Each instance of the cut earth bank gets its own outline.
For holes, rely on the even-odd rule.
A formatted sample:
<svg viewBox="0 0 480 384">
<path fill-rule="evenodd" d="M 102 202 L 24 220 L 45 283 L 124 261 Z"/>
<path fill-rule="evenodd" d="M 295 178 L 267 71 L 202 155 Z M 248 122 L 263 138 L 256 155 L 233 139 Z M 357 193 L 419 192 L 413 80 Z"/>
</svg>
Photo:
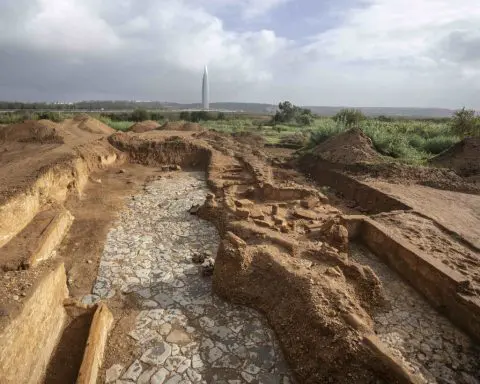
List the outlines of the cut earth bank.
<svg viewBox="0 0 480 384">
<path fill-rule="evenodd" d="M 3 201 L 2 209 L 9 214 L 11 225 L 5 220 L 0 223 L 4 244 L 8 246 L 46 206 L 58 209 L 66 207 L 75 218 L 55 257 L 29 269 L 23 261 L 5 263 L 2 288 L 8 293 L 2 303 L 4 327 L 3 338 L 10 349 L 0 355 L 0 374 L 8 384 L 21 374 L 25 382 L 39 382 L 58 340 L 57 352 L 61 347 L 67 315 L 62 302 L 67 297 L 63 268 L 56 263 L 63 262 L 67 266 L 70 295 L 88 300 L 97 298 L 88 295 L 98 273 L 97 283 L 102 281 L 102 262 L 108 252 L 108 236 L 118 228 L 113 218 L 124 198 L 145 186 L 138 196 L 139 204 L 168 185 L 168 180 L 182 180 L 182 175 L 168 170 L 170 165 L 206 171 L 208 188 L 212 191 L 196 213 L 216 225 L 220 239 L 213 275 L 213 288 L 215 293 L 233 303 L 246 305 L 263 313 L 273 329 L 296 380 L 303 383 L 340 382 L 362 383 L 381 382 L 467 382 L 478 379 L 478 351 L 471 340 L 447 321 L 443 325 L 449 337 L 460 340 L 459 345 L 443 339 L 444 347 L 451 344 L 455 351 L 448 354 L 447 370 L 439 371 L 433 361 L 443 347 L 405 345 L 406 351 L 395 349 L 378 327 L 379 313 L 389 313 L 392 297 L 381 273 L 364 264 L 369 263 L 349 251 L 349 238 L 366 236 L 362 231 L 369 219 L 345 214 L 359 214 L 353 209 L 345 209 L 345 202 L 333 196 L 326 197 L 295 173 L 296 182 L 284 178 L 261 150 L 237 143 L 230 137 L 208 132 L 184 132 L 152 131 L 141 134 L 126 133 L 89 139 L 85 146 L 69 153 L 71 162 L 55 175 L 55 164 L 47 165 L 48 182 L 38 176 L 32 177 L 27 194 L 18 180 L 10 184 L 20 186 Z M 158 308 L 159 303 L 142 296 L 144 286 L 135 282 L 130 286 L 121 288 L 110 298 L 110 291 L 98 292 L 99 285 L 95 284 L 93 289 L 111 308 L 115 322 L 106 350 L 116 352 L 125 365 L 114 366 L 108 357 L 104 369 L 99 371 L 100 353 L 87 348 L 85 355 L 92 362 L 81 364 L 80 378 L 92 377 L 99 372 L 98 381 L 104 381 L 110 368 L 118 369 L 120 380 L 128 382 L 143 380 L 151 372 L 150 380 L 172 380 L 180 368 L 148 366 L 147 357 L 136 362 L 135 348 L 127 335 L 131 326 L 145 315 L 153 320 L 144 305 L 168 311 L 168 301 Z M 35 301 L 57 309 L 56 323 L 48 316 L 38 316 L 40 325 L 53 324 L 45 333 L 33 332 L 39 343 L 27 350 L 14 340 L 25 326 L 32 325 L 32 294 L 38 294 L 42 281 L 55 281 L 56 295 L 52 292 Z M 185 336 L 192 320 L 187 317 L 174 336 Z M 445 296 L 456 294 L 464 282 L 459 280 L 459 286 L 445 285 Z M 409 350 L 422 347 L 427 357 L 424 362 Z M 251 378 L 247 375 L 238 380 L 249 382 L 267 382 L 259 376 Z M 172 329 L 155 348 L 163 347 L 165 353 Z M 476 301 L 476 291 L 465 288 L 461 293 Z M 210 349 L 223 355 L 232 354 L 213 344 Z M 27 231 L 24 235 L 32 233 L 45 242 L 42 231 Z M 50 361 L 49 377 L 55 377 L 55 362 Z M 459 323 L 473 337 L 478 337 L 474 329 Z M 102 345 L 102 337 L 93 338 L 91 329 L 88 337 Z M 238 366 L 237 370 L 250 374 L 247 367 Z M 279 377 L 286 381 L 290 375 L 286 372 Z M 28 363 L 36 368 L 35 373 L 27 369 Z M 42 342 L 48 339 L 52 341 L 44 349 Z M 44 308 L 36 308 L 37 313 L 48 313 Z M 136 196 L 126 215 L 135 207 Z M 180 380 L 196 381 L 187 375 Z M 98 327 L 110 321 L 97 321 Z M 17 144 L 7 143 L 13 151 Z M 86 171 L 75 172 L 81 165 Z M 161 317 L 173 315 L 162 311 Z M 16 364 L 25 357 L 26 364 Z M 465 313 L 475 316 L 474 309 Z M 122 164 L 127 159 L 132 165 Z"/>
</svg>

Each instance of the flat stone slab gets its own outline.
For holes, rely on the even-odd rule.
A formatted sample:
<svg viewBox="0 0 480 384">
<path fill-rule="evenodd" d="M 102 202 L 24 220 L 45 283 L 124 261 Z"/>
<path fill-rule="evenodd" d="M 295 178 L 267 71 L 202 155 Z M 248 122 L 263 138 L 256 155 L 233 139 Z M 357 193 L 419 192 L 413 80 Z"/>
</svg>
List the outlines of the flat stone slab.
<svg viewBox="0 0 480 384">
<path fill-rule="evenodd" d="M 273 332 L 259 313 L 250 309 L 229 304 L 212 294 L 211 278 L 202 275 L 201 266 L 192 262 L 192 257 L 196 254 L 216 255 L 219 239 L 216 229 L 211 223 L 202 220 L 187 211 L 195 204 L 202 204 L 208 191 L 202 173 L 178 173 L 175 178 L 166 178 L 154 181 L 146 187 L 144 193 L 134 197 L 108 234 L 93 294 L 104 300 L 116 292 L 129 293 L 135 297 L 138 304 L 136 320 L 125 336 L 133 341 L 138 352 L 130 363 L 119 366 L 113 357 L 113 367 L 107 366 L 107 376 L 130 382 L 158 384 L 187 383 L 248 383 L 273 382 L 283 384 L 293 382 Z"/>
</svg>

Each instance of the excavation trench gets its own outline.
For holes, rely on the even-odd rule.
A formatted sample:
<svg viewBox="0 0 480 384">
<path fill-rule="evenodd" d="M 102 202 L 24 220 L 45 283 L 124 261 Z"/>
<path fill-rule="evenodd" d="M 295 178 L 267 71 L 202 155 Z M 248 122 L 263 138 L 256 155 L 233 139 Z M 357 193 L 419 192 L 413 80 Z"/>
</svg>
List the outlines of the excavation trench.
<svg viewBox="0 0 480 384">
<path fill-rule="evenodd" d="M 84 297 L 84 302 L 90 303 L 100 299 L 107 301 L 115 316 L 115 325 L 109 340 L 104 367 L 101 377 L 102 382 L 141 383 L 187 383 L 192 382 L 225 383 L 289 383 L 292 379 L 273 332 L 266 324 L 262 316 L 254 310 L 230 304 L 213 295 L 211 287 L 211 278 L 203 276 L 201 267 L 191 261 L 195 253 L 215 255 L 220 240 L 216 229 L 212 224 L 188 213 L 190 206 L 203 203 L 207 190 L 204 172 L 179 172 L 172 174 L 165 174 L 145 187 L 144 193 L 133 197 L 108 234 L 99 268 L 98 275 L 92 294 Z"/>
<path fill-rule="evenodd" d="M 350 251 L 351 258 L 360 263 L 369 266 L 382 281 L 384 291 L 388 304 L 385 309 L 374 314 L 375 330 L 377 335 L 405 365 L 410 371 L 423 377 L 427 383 L 478 383 L 480 379 L 480 363 L 478 359 L 480 349 L 474 345 L 470 338 L 451 324 L 448 320 L 437 312 L 412 288 L 408 285 L 394 272 L 367 249 L 363 246 L 353 244 Z"/>
</svg>

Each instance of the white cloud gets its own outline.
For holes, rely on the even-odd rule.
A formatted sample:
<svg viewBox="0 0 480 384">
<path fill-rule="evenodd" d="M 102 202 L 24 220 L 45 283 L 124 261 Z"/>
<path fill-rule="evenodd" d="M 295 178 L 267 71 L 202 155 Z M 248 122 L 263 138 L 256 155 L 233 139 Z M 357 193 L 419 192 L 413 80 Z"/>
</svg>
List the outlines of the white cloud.
<svg viewBox="0 0 480 384">
<path fill-rule="evenodd" d="M 99 50 L 109 50 L 119 45 L 120 41 L 112 29 L 103 19 L 99 18 L 95 11 L 85 3 L 75 0 L 38 0 L 39 12 L 25 23 L 26 38 L 31 38 L 32 43 L 36 45 L 40 48 L 57 49 L 64 51 L 83 52 L 89 52 Z"/>
<path fill-rule="evenodd" d="M 406 60 L 414 62 L 429 62 L 432 66 L 439 60 L 436 50 L 451 34 L 464 31 L 470 31 L 480 25 L 480 8 L 477 0 L 463 0 L 456 2 L 445 0 L 373 0 L 370 6 L 363 8 L 351 9 L 346 15 L 342 25 L 318 35 L 315 42 L 310 48 L 329 56 L 344 61 L 367 60 L 385 60 L 391 63 L 400 63 Z"/>
<path fill-rule="evenodd" d="M 216 11 L 238 10 L 242 18 L 249 20 L 261 17 L 266 15 L 274 9 L 294 0 L 189 0 L 189 4 L 200 5 L 209 11 L 218 12 Z"/>
<path fill-rule="evenodd" d="M 275 102 L 286 99 L 305 104 L 375 106 L 475 106 L 480 90 L 480 8 L 475 0 L 461 0 L 456 3 L 445 0 L 374 0 L 360 7 L 345 10 L 338 26 L 311 37 L 307 46 L 279 36 L 279 32 L 258 28 L 252 31 L 248 26 L 261 24 L 261 20 L 287 0 L 104 0 L 0 0 L 0 50 L 9 53 L 0 56 L 0 98 L 10 98 L 12 90 L 28 95 L 28 87 L 35 87 L 32 94 L 61 95 L 107 95 L 113 98 L 132 96 L 177 101 L 198 101 L 198 91 L 203 65 L 209 64 L 212 81 L 212 99 Z M 232 9 L 245 19 L 240 32 L 231 30 L 221 17 L 223 11 Z"/>
</svg>

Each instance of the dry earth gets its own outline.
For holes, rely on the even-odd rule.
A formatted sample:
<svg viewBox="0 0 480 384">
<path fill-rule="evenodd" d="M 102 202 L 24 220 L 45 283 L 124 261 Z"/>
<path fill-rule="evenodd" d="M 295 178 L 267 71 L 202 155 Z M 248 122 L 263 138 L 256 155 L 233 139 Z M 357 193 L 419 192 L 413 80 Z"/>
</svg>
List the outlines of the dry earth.
<svg viewBox="0 0 480 384">
<path fill-rule="evenodd" d="M 103 367 L 98 370 L 98 382 L 133 383 L 399 383 L 477 383 L 480 379 L 477 324 L 479 320 L 479 255 L 480 221 L 478 196 L 424 187 L 412 182 L 361 179 L 386 206 L 395 199 L 412 209 L 385 212 L 369 217 L 391 238 L 420 258 L 426 254 L 444 266 L 437 271 L 462 280 L 459 287 L 451 288 L 447 280 L 440 280 L 450 301 L 469 300 L 464 315 L 473 319 L 462 331 L 450 322 L 456 315 L 448 308 L 435 308 L 428 293 L 421 296 L 366 247 L 356 244 L 365 225 L 353 225 L 369 195 L 352 193 L 353 202 L 334 190 L 322 187 L 285 163 L 290 152 L 262 149 L 262 143 L 251 137 L 236 138 L 206 131 L 197 125 L 169 125 L 142 133 L 115 133 L 98 121 L 83 116 L 57 124 L 45 121 L 0 127 L 0 274 L 0 341 L 4 347 L 0 354 L 0 382 L 73 382 L 79 373 L 88 334 L 92 334 L 94 303 L 101 301 L 109 306 L 115 318 L 106 347 Z M 352 151 L 352 146 L 370 144 L 351 135 L 347 143 L 330 142 L 323 160 L 346 159 L 337 149 L 356 155 L 349 163 L 378 158 L 368 150 Z"/>
</svg>

